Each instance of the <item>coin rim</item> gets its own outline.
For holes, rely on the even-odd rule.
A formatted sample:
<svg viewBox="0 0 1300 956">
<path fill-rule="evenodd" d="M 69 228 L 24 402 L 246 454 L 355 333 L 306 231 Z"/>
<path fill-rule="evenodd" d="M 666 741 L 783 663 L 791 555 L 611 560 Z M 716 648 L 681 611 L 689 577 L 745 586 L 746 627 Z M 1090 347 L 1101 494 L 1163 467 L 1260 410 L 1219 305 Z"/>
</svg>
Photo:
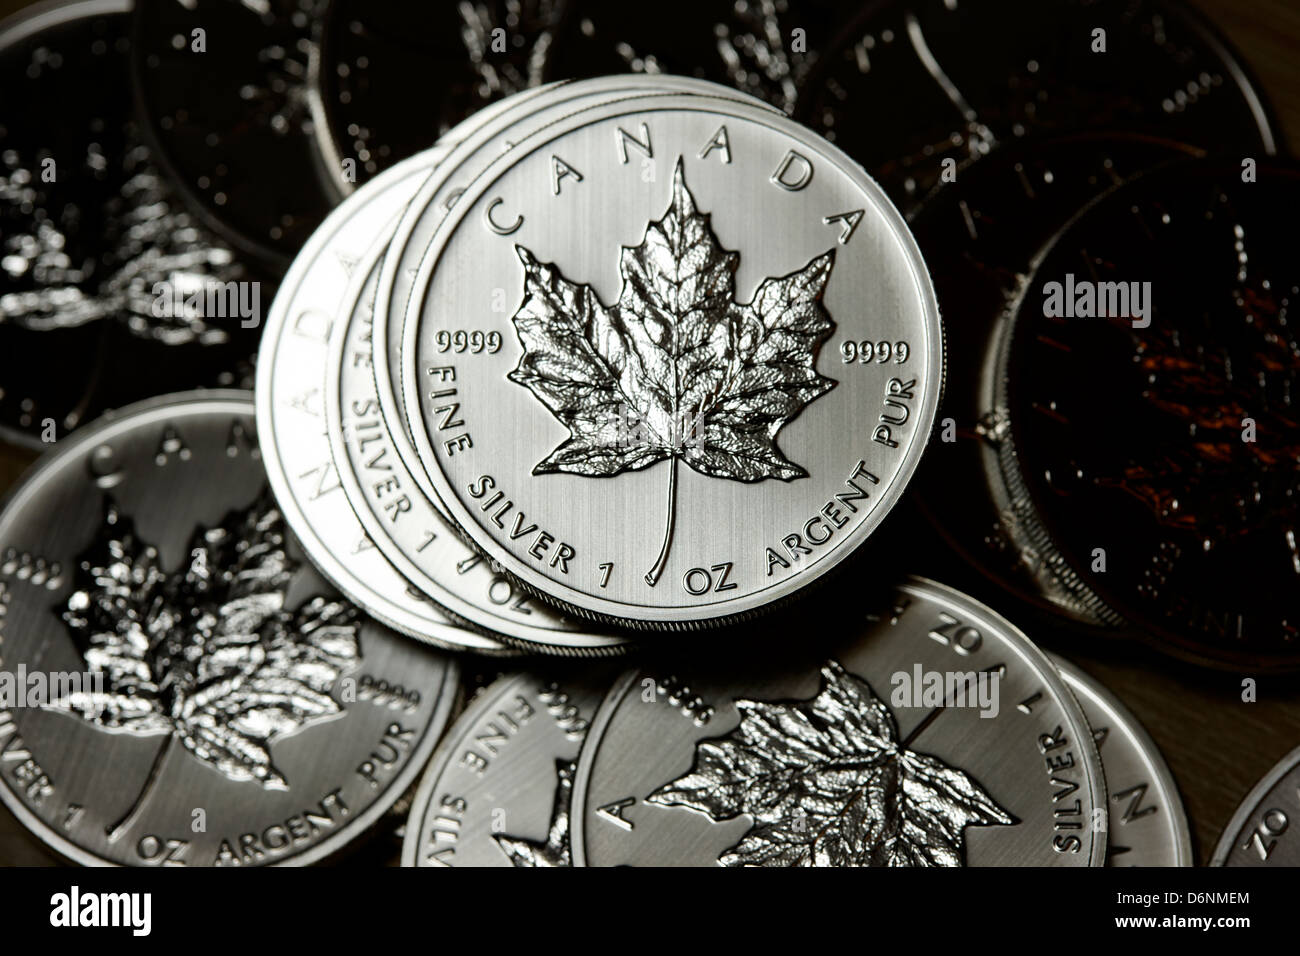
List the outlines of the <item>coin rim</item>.
<svg viewBox="0 0 1300 956">
<path fill-rule="evenodd" d="M 288 429 L 277 403 L 274 376 L 276 366 L 287 359 L 281 352 L 288 347 L 287 334 L 298 297 L 310 275 L 374 195 L 397 189 L 410 180 L 426 176 L 451 147 L 445 145 L 440 153 L 436 147 L 394 165 L 335 208 L 311 236 L 282 281 L 261 330 L 254 394 L 258 435 L 268 482 L 286 521 L 309 559 L 329 582 L 373 618 L 403 634 L 443 648 L 466 649 L 465 630 L 448 618 L 438 622 L 426 615 L 435 608 L 415 601 L 409 606 L 400 605 L 384 595 L 330 550 L 308 516 L 289 478 L 277 438 Z M 333 305 L 331 328 L 342 320 L 344 310 L 350 310 L 353 279 L 349 278 L 345 297 Z M 471 649 L 493 651 L 497 645 L 476 634 Z M 385 573 L 391 573 L 400 583 L 411 584 L 383 554 Z M 320 367 L 320 393 L 324 397 L 328 365 Z M 344 495 L 347 510 L 364 531 L 364 525 Z M 339 470 L 330 451 L 330 462 Z"/>
<path fill-rule="evenodd" d="M 341 379 L 362 294 L 390 248 L 386 235 L 359 260 L 346 299 L 354 303 L 345 316 L 341 312 L 329 339 L 324 392 L 326 431 L 336 469 L 346 497 L 364 531 L 399 575 L 433 601 L 467 632 L 482 635 L 480 643 L 463 643 L 460 648 L 504 656 L 521 654 L 526 647 L 553 654 L 580 650 L 593 654 L 614 654 L 627 650 L 627 639 L 617 635 L 584 634 L 579 631 L 557 631 L 523 624 L 493 613 L 463 594 L 442 584 L 421 569 L 392 538 L 369 503 L 345 445 Z M 462 533 L 434 508 L 441 530 L 463 542 Z M 390 424 L 380 414 L 382 425 L 389 438 L 389 448 L 394 448 Z M 574 646 L 551 640 L 551 634 L 565 635 Z M 479 556 L 477 550 L 465 544 L 472 555 Z M 517 633 L 507 632 L 507 628 L 517 625 Z M 423 496 L 423 491 L 417 487 L 412 492 Z M 405 463 L 399 459 L 398 465 L 405 471 Z M 586 637 L 587 643 L 577 643 L 577 639 Z"/>
<path fill-rule="evenodd" d="M 1281 758 L 1251 789 L 1241 801 L 1222 833 L 1207 866 L 1212 867 L 1226 867 L 1236 843 L 1237 835 L 1255 812 L 1266 795 L 1275 785 L 1300 764 L 1300 747 L 1296 747 Z"/>
<path fill-rule="evenodd" d="M 1099 707 L 1108 712 L 1111 722 L 1120 724 L 1125 734 L 1132 738 L 1141 758 L 1148 766 L 1169 810 L 1173 826 L 1175 866 L 1188 867 L 1195 865 L 1190 830 L 1180 789 L 1161 751 L 1142 724 L 1109 688 L 1071 661 L 1053 652 L 1046 652 L 1048 657 L 1057 668 L 1087 718 L 1087 708 L 1078 700 L 1081 696 L 1096 700 Z M 1098 750 L 1104 771 L 1105 761 Z M 1109 781 L 1107 788 L 1109 801 Z"/>
<path fill-rule="evenodd" d="M 443 773 L 470 733 L 485 713 L 490 712 L 511 689 L 529 680 L 534 675 L 524 670 L 513 670 L 499 676 L 479 692 L 444 731 L 441 739 L 425 766 L 406 821 L 400 860 L 400 867 L 422 868 L 417 860 L 424 820 Z"/>
</svg>

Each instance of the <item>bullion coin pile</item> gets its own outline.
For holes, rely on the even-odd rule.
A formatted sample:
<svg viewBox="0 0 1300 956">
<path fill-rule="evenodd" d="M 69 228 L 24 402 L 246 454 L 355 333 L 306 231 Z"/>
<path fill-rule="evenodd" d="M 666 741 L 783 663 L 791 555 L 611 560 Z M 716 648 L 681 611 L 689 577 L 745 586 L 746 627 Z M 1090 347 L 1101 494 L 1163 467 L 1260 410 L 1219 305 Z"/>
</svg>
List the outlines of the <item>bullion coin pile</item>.
<svg viewBox="0 0 1300 956">
<path fill-rule="evenodd" d="M 1300 347 L 1287 313 L 1300 288 L 1300 247 L 1274 224 L 1300 214 L 1300 167 L 1283 158 L 1261 95 L 1211 28 L 1174 2 L 1012 3 L 665 2 L 647 11 L 582 1 L 395 6 L 324 0 L 243 3 L 88 0 L 33 12 L 0 28 L 0 70 L 53 97 L 75 57 L 106 76 L 73 122 L 0 116 L 0 340 L 5 434 L 48 446 L 0 511 L 0 665 L 77 676 L 31 708 L 0 703 L 0 752 L 26 755 L 0 775 L 0 797 L 21 823 L 61 856 L 85 864 L 248 865 L 317 863 L 376 831 L 400 834 L 404 866 L 1188 866 L 1194 850 L 1178 787 L 1156 744 L 1122 701 L 1077 665 L 1040 649 L 1058 627 L 1131 637 L 1203 667 L 1296 671 L 1300 436 L 1293 399 Z M 1294 752 L 1245 800 L 1213 862 L 1278 863 L 1297 760 Z M 920 527 L 1028 616 L 1022 624 L 930 576 Z M 260 276 L 267 309 L 220 310 L 201 305 Z M 54 389 L 50 363 L 74 363 L 77 393 Z M 40 185 L 43 159 L 76 154 L 63 177 Z"/>
</svg>

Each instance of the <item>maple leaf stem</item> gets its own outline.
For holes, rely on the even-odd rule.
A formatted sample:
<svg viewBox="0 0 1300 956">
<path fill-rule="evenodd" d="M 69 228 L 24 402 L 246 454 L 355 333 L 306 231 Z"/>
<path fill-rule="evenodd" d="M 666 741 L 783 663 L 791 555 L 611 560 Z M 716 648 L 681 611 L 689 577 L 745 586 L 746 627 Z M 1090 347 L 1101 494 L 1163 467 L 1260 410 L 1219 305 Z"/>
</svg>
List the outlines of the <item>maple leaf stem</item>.
<svg viewBox="0 0 1300 956">
<path fill-rule="evenodd" d="M 665 568 L 671 546 L 675 525 L 675 510 L 678 460 L 675 454 L 670 459 L 667 512 L 665 532 L 660 554 L 652 567 L 644 576 L 648 586 L 655 587 Z"/>
<path fill-rule="evenodd" d="M 142 810 L 154 786 L 160 777 L 163 765 L 172 748 L 176 735 L 170 732 L 156 755 L 144 784 L 133 805 L 118 822 L 106 828 L 106 833 L 110 842 L 114 842 L 122 836 Z"/>
<path fill-rule="evenodd" d="M 919 736 L 946 710 L 949 705 L 945 699 L 945 702 L 932 710 L 913 730 L 899 745 L 903 748 L 910 748 L 915 739 Z"/>
</svg>

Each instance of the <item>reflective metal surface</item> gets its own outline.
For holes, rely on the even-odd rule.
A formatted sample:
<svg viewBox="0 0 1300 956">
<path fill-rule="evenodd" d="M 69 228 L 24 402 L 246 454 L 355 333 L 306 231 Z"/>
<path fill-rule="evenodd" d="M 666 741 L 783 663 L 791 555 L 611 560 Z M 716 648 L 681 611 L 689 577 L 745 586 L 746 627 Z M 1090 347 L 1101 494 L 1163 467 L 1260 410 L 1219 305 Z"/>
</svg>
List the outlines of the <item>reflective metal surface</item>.
<svg viewBox="0 0 1300 956">
<path fill-rule="evenodd" d="M 578 753 L 599 702 L 607 689 L 612 671 L 585 667 L 560 673 L 524 673 L 505 675 L 481 692 L 448 732 L 420 786 L 407 826 L 402 861 L 404 866 L 479 866 L 566 867 L 572 865 L 570 832 L 572 789 Z"/>
<path fill-rule="evenodd" d="M 1193 862 L 1190 832 L 1178 788 L 1159 750 L 1139 722 L 1109 690 L 1074 665 L 1055 654 L 1051 658 L 1080 705 L 1092 729 L 1107 784 L 1109 810 L 1107 866 L 1191 866 Z"/>
<path fill-rule="evenodd" d="M 652 665 L 626 673 L 602 703 L 580 761 L 574 795 L 574 856 L 581 865 L 778 865 L 1097 866 L 1106 858 L 1105 784 L 1088 722 L 1049 660 L 1009 623 L 967 597 L 923 579 L 909 579 L 891 592 L 862 588 L 858 634 L 820 634 L 776 663 L 756 654 L 671 671 Z"/>
<path fill-rule="evenodd" d="M 787 596 L 840 561 L 871 531 L 901 492 L 927 438 L 941 384 L 941 337 L 932 293 L 914 245 L 891 206 L 856 166 L 795 126 L 756 106 L 699 97 L 657 97 L 591 109 L 546 128 L 494 163 L 453 206 L 422 264 L 403 333 L 403 395 L 418 451 L 442 502 L 480 548 L 513 575 L 573 613 L 640 626 L 680 626 L 732 618 Z M 539 339 L 547 310 L 609 339 Z M 597 478 L 582 472 L 599 461 Z"/>
<path fill-rule="evenodd" d="M 457 683 L 452 660 L 395 635 L 337 597 L 302 556 L 266 487 L 250 398 L 245 392 L 168 396 L 124 410 L 67 440 L 28 475 L 0 514 L 0 589 L 4 672 L 27 675 L 21 703 L 0 711 L 0 741 L 8 754 L 26 753 L 25 761 L 0 779 L 0 796 L 19 820 L 56 851 L 77 862 L 137 865 L 256 865 L 315 862 L 365 833 L 412 783 L 446 723 Z"/>
</svg>

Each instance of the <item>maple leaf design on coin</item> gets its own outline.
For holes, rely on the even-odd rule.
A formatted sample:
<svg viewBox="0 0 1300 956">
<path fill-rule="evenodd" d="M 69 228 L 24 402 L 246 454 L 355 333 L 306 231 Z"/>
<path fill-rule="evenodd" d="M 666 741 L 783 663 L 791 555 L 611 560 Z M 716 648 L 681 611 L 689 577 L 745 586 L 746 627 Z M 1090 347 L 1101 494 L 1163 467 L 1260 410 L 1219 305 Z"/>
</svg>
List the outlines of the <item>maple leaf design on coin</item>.
<svg viewBox="0 0 1300 956">
<path fill-rule="evenodd" d="M 179 204 L 146 147 L 130 144 L 110 176 L 119 185 L 99 207 L 95 238 L 96 256 L 79 255 L 77 242 L 86 243 L 84 213 L 65 203 L 59 215 L 32 170 L 34 164 L 8 149 L 0 155 L 0 287 L 0 322 L 36 332 L 56 331 L 103 321 L 117 321 L 130 335 L 168 345 L 218 345 L 231 341 L 230 306 L 236 283 L 252 277 L 232 252 L 197 224 Z M 87 170 L 103 169 L 107 162 L 97 143 L 90 145 L 81 166 Z M 181 309 L 160 309 L 159 287 L 180 293 Z M 205 315 L 206 302 L 212 304 L 226 315 Z"/>
<path fill-rule="evenodd" d="M 532 470 L 534 474 L 564 472 L 591 477 L 608 477 L 669 460 L 667 519 L 661 552 L 644 579 L 654 587 L 666 566 L 674 532 L 678 461 L 707 476 L 752 482 L 774 477 L 787 481 L 807 476 L 807 471 L 784 456 L 774 441 L 781 428 L 837 383 L 814 368 L 821 344 L 836 328 L 821 301 L 834 262 L 834 249 L 816 257 L 792 274 L 763 280 L 747 305 L 734 300 L 739 253 L 723 249 L 687 187 L 680 157 L 674 171 L 671 202 L 663 218 L 648 225 L 640 246 L 623 247 L 619 266 L 623 281 L 619 301 L 607 308 L 589 285 L 572 282 L 521 245 L 515 248 L 525 268 L 524 300 L 512 320 L 525 351 L 508 379 L 529 388 L 571 435 Z"/>
<path fill-rule="evenodd" d="M 516 868 L 572 867 L 570 828 L 572 797 L 577 761 L 557 759 L 555 763 L 557 782 L 551 813 L 551 819 L 545 839 L 540 841 L 504 835 L 493 835 L 498 846 Z"/>
<path fill-rule="evenodd" d="M 965 861 L 964 830 L 967 826 L 1011 825 L 1016 821 L 964 772 L 900 744 L 894 716 L 868 685 L 832 659 L 821 668 L 822 689 L 811 701 L 769 702 L 735 700 L 742 722 L 728 735 L 699 742 L 691 772 L 655 790 L 647 799 L 652 805 L 693 808 L 720 823 L 746 813 L 755 821 L 739 843 L 720 854 L 718 862 L 728 866 L 962 866 Z"/>
<path fill-rule="evenodd" d="M 173 573 L 162 568 L 157 548 L 138 537 L 133 523 L 110 498 L 105 501 L 104 527 L 78 564 L 77 585 L 62 614 L 91 672 L 105 675 L 104 692 L 74 692 L 53 700 L 48 707 L 74 715 L 106 731 L 140 736 L 167 735 L 139 795 L 125 816 L 106 830 L 111 840 L 121 836 L 144 806 L 175 743 L 233 781 L 258 781 L 263 788 L 285 790 L 289 784 L 271 762 L 270 742 L 300 729 L 309 722 L 338 715 L 343 708 L 328 692 L 343 671 L 361 663 L 356 609 L 345 602 L 315 597 L 293 610 L 284 607 L 286 590 L 299 565 L 286 553 L 284 519 L 266 491 L 249 509 L 232 511 L 218 526 L 196 530 L 187 549 L 188 561 Z"/>
</svg>

